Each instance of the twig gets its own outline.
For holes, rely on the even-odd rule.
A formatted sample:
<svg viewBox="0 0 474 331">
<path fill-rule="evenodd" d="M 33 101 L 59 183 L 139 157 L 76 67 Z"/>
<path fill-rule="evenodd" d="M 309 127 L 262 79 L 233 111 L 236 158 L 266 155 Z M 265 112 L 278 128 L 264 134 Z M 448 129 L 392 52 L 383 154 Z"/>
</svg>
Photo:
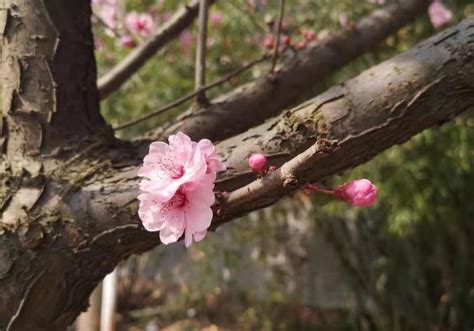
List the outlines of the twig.
<svg viewBox="0 0 474 331">
<path fill-rule="evenodd" d="M 157 110 L 138 119 L 129 122 L 112 129 L 117 131 L 136 125 L 153 117 L 161 114 L 168 110 L 180 105 L 185 102 L 192 99 L 202 92 L 206 91 L 223 83 L 228 81 L 234 77 L 249 69 L 255 65 L 267 59 L 269 55 L 265 55 L 259 59 L 253 61 L 249 63 L 241 68 L 218 80 L 204 87 L 199 90 L 192 93 L 186 95 L 168 104 Z"/>
<path fill-rule="evenodd" d="M 282 27 L 282 23 L 284 15 L 285 4 L 285 0 L 280 0 L 279 7 L 279 16 L 277 30 L 276 36 L 276 40 L 274 44 L 274 51 L 271 69 L 270 73 L 271 72 L 273 75 L 276 64 L 279 52 L 278 52 L 280 44 L 280 40 Z"/>
<path fill-rule="evenodd" d="M 194 0 L 191 4 L 183 6 L 158 30 L 154 36 L 143 44 L 136 48 L 107 73 L 98 79 L 98 87 L 101 99 L 104 99 L 119 88 L 124 83 L 136 72 L 160 49 L 170 41 L 174 39 L 184 30 L 191 25 L 193 21 L 198 14 L 199 6 L 199 0 Z M 211 3 L 216 0 L 206 0 Z"/>
<path fill-rule="evenodd" d="M 205 93 L 202 89 L 205 85 L 206 81 L 206 46 L 207 40 L 208 18 L 208 14 L 209 4 L 208 0 L 200 0 L 199 9 L 199 19 L 198 17 L 199 29 L 198 42 L 196 51 L 195 74 L 195 90 L 199 92 L 196 99 L 197 99 L 198 104 L 207 104 Z"/>
</svg>

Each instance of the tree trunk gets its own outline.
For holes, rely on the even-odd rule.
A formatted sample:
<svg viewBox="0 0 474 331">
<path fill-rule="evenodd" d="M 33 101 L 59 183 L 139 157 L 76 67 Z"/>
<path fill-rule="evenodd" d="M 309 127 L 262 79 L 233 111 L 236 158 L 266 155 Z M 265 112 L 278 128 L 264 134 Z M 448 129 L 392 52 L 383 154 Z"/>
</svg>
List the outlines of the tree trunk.
<svg viewBox="0 0 474 331">
<path fill-rule="evenodd" d="M 100 331 L 101 311 L 102 286 L 97 286 L 95 290 L 92 293 L 90 297 L 90 305 L 86 312 L 82 313 L 78 318 L 76 322 L 76 331 Z"/>
<path fill-rule="evenodd" d="M 0 236 L 0 330 L 64 330 L 86 306 L 87 298 L 103 274 L 80 275 L 89 268 L 77 264 L 77 255 L 70 244 L 81 237 L 68 213 L 68 209 L 62 199 L 73 190 L 81 175 L 68 169 L 64 160 L 85 157 L 79 153 L 79 147 L 108 136 L 110 132 L 99 113 L 93 40 L 90 25 L 90 0 L 65 1 L 61 0 L 2 0 L 0 23 L 2 33 L 3 107 L 3 118 L 1 128 L 1 173 L 0 210 L 2 214 Z"/>
</svg>

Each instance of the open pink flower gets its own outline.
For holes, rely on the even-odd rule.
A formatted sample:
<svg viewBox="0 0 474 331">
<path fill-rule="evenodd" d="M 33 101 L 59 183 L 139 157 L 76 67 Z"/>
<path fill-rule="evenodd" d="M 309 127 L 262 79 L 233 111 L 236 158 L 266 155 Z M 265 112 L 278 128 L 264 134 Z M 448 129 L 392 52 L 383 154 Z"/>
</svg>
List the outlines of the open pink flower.
<svg viewBox="0 0 474 331">
<path fill-rule="evenodd" d="M 213 191 L 214 185 L 214 178 L 210 173 L 200 178 L 199 182 L 195 182 L 191 185 L 183 185 L 169 200 L 164 200 L 152 193 L 146 193 L 142 194 L 137 198 L 140 200 L 139 215 L 146 230 L 151 231 L 160 231 L 160 240 L 165 244 L 169 244 L 175 242 L 184 234 L 186 247 L 189 247 L 193 241 L 200 241 L 206 236 L 207 230 L 211 223 L 213 215 L 211 207 L 215 199 Z"/>
<path fill-rule="evenodd" d="M 212 213 L 211 206 L 214 202 L 214 195 L 213 190 L 217 172 L 226 169 L 216 152 L 213 144 L 208 139 L 203 139 L 198 142 L 194 142 L 184 133 L 179 132 L 169 137 L 169 144 L 162 142 L 155 142 L 150 145 L 149 154 L 145 156 L 143 167 L 138 171 L 138 175 L 144 177 L 140 183 L 140 189 L 145 192 L 138 197 L 140 201 L 139 216 L 148 231 L 160 231 L 160 239 L 166 244 L 177 241 L 184 233 L 186 246 L 190 246 L 193 240 L 198 241 L 204 238 L 212 219 Z"/>
<path fill-rule="evenodd" d="M 429 17 L 433 27 L 438 28 L 448 23 L 453 19 L 453 15 L 451 11 L 445 7 L 443 3 L 441 1 L 435 0 L 434 0 L 429 7 L 428 10 Z"/>
<path fill-rule="evenodd" d="M 147 13 L 138 13 L 134 11 L 127 14 L 125 21 L 127 28 L 133 33 L 145 37 L 147 37 L 152 34 L 155 30 L 155 23 L 152 16 Z"/>
<path fill-rule="evenodd" d="M 354 206 L 363 207 L 368 207 L 372 205 L 376 202 L 377 196 L 377 188 L 372 182 L 367 179 L 362 179 L 358 180 L 354 180 L 339 186 L 335 189 L 334 194 L 340 199 L 345 201 Z"/>
<path fill-rule="evenodd" d="M 180 186 L 186 183 L 195 181 L 207 172 L 207 166 L 205 157 L 202 152 L 196 152 L 196 143 L 191 141 L 190 137 L 180 132 L 169 137 L 169 145 L 163 142 L 154 142 L 150 145 L 149 154 L 145 156 L 143 166 L 138 172 L 139 176 L 145 177 L 140 184 L 141 191 L 152 192 L 157 196 L 164 200 L 170 199 L 176 192 Z"/>
</svg>

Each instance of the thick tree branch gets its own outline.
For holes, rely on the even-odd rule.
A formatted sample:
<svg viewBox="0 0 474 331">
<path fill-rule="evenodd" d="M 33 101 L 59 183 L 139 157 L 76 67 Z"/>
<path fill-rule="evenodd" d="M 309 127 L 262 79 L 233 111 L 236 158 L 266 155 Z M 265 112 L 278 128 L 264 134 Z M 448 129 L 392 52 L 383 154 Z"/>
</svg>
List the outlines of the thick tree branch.
<svg viewBox="0 0 474 331">
<path fill-rule="evenodd" d="M 191 25 L 198 14 L 199 10 L 199 0 L 194 0 L 188 5 L 184 5 L 167 21 L 163 25 L 152 38 L 136 48 L 107 73 L 98 80 L 98 86 L 100 94 L 100 98 L 104 99 L 119 88 L 123 84 L 149 60 L 160 49 L 169 42 L 174 39 L 183 31 Z M 209 0 L 209 3 L 213 3 L 215 0 Z"/>
<path fill-rule="evenodd" d="M 420 44 L 413 49 L 368 70 L 341 85 L 337 86 L 268 122 L 245 133 L 224 141 L 217 146 L 224 158 L 229 169 L 219 180 L 217 190 L 232 191 L 227 200 L 215 206 L 216 214 L 213 227 L 253 210 L 272 204 L 283 195 L 288 194 L 307 182 L 318 181 L 365 162 L 390 146 L 401 143 L 425 129 L 442 124 L 464 111 L 474 108 L 474 63 L 473 59 L 474 43 L 474 19 L 470 19 Z M 138 180 L 134 166 L 125 169 L 109 183 L 94 183 L 78 195 L 85 201 L 92 198 L 89 208 L 103 226 L 113 220 L 114 225 L 133 227 L 129 222 L 131 218 L 137 222 L 135 197 L 138 192 Z M 261 179 L 255 180 L 255 176 L 247 171 L 247 159 L 250 154 L 258 151 L 270 155 L 271 162 L 281 168 Z M 148 239 L 158 244 L 158 237 L 142 231 L 138 222 L 132 232 L 142 248 Z M 82 207 L 77 205 L 78 214 Z"/>
<path fill-rule="evenodd" d="M 362 20 L 350 31 L 342 31 L 333 35 L 304 51 L 298 53 L 297 57 L 288 61 L 279 72 L 271 77 L 263 77 L 251 83 L 242 86 L 221 97 L 213 100 L 209 106 L 197 109 L 193 108 L 182 115 L 179 120 L 170 125 L 164 132 L 160 130 L 150 133 L 150 137 L 162 139 L 168 135 L 179 130 L 185 132 L 196 139 L 205 137 L 214 140 L 221 140 L 246 130 L 277 114 L 282 110 L 314 92 L 315 87 L 335 71 L 355 58 L 363 54 L 405 25 L 411 22 L 419 15 L 425 12 L 431 0 L 402 0 L 375 11 Z"/>
</svg>

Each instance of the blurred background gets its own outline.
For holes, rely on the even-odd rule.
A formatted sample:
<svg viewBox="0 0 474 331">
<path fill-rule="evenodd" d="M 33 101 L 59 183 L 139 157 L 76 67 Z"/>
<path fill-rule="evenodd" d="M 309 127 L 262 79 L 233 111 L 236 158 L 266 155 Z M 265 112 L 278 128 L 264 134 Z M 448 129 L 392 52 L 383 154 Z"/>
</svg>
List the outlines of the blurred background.
<svg viewBox="0 0 474 331">
<path fill-rule="evenodd" d="M 337 185 L 349 178 L 370 178 L 379 188 L 379 202 L 370 209 L 357 209 L 322 196 L 309 197 L 301 193 L 286 199 L 274 206 L 251 214 L 224 226 L 187 250 L 182 243 L 159 247 L 149 253 L 131 258 L 117 269 L 117 306 L 115 316 L 116 330 L 473 330 L 474 320 L 474 116 L 468 113 L 440 127 L 423 132 L 402 146 L 393 147 L 366 164 L 331 180 Z M 195 24 L 155 56 L 119 90 L 102 102 L 102 113 L 113 126 L 135 119 L 193 91 L 195 47 L 197 33 Z M 211 82 L 260 57 L 271 49 L 271 36 L 278 17 L 278 0 L 221 0 L 211 7 L 209 23 L 207 78 Z M 147 32 L 134 32 L 127 24 L 130 13 L 143 16 L 151 31 L 170 18 L 181 2 L 162 0 L 120 0 L 112 21 L 105 1 L 94 1 L 94 26 L 99 74 L 105 73 L 148 37 Z M 292 47 L 282 55 L 291 57 L 299 50 L 337 30 L 350 29 L 354 21 L 392 0 L 287 0 L 282 32 Z M 407 49 L 437 31 L 426 14 L 335 74 L 323 84 L 327 87 L 342 82 L 358 73 Z M 121 138 L 129 139 L 170 120 L 189 107 L 189 103 L 118 133 Z M 270 63 L 264 63 L 207 92 L 211 98 L 267 73 Z M 470 0 L 444 0 L 443 4 L 453 15 L 448 26 L 474 14 L 474 2 Z"/>
</svg>

